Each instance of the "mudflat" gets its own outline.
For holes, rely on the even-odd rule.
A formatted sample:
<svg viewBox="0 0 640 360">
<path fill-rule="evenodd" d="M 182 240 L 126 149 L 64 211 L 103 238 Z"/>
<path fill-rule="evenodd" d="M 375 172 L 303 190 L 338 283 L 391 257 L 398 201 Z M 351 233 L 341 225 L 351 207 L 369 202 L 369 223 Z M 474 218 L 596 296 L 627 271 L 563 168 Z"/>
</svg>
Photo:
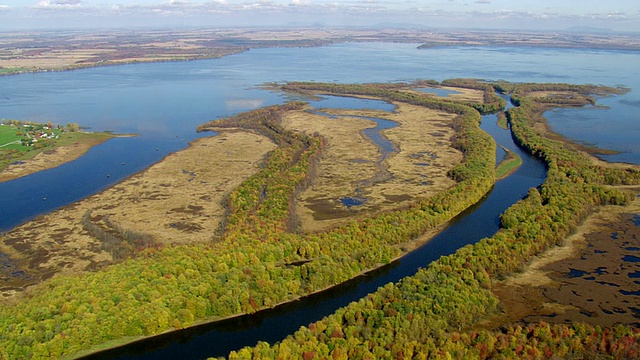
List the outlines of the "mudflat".
<svg viewBox="0 0 640 360">
<path fill-rule="evenodd" d="M 640 267 L 640 196 L 627 207 L 607 206 L 600 209 L 580 225 L 576 232 L 566 239 L 564 245 L 550 250 L 530 263 L 522 273 L 507 279 L 493 288 L 501 302 L 504 313 L 490 321 L 493 325 L 515 322 L 535 322 L 542 321 L 553 323 L 585 322 L 596 325 L 609 326 L 619 323 L 630 325 L 640 324 Z"/>
</svg>

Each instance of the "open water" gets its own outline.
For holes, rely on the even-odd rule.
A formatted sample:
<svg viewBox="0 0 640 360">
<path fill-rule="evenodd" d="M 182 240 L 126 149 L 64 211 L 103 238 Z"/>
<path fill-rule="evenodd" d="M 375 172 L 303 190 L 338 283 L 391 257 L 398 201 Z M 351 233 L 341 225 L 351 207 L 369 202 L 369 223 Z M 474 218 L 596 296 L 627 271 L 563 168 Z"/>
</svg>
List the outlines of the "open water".
<svg viewBox="0 0 640 360">
<path fill-rule="evenodd" d="M 286 81 L 388 82 L 464 77 L 514 81 L 588 83 L 630 87 L 630 93 L 600 100 L 607 107 L 547 112 L 554 130 L 574 139 L 623 152 L 606 159 L 640 164 L 638 108 L 640 104 L 640 53 L 620 51 L 501 48 L 442 48 L 418 50 L 415 44 L 390 44 L 368 43 L 297 49 L 261 49 L 219 59 L 177 63 L 140 64 L 65 72 L 0 77 L 0 118 L 61 123 L 74 122 L 96 131 L 108 130 L 118 133 L 137 133 L 137 137 L 113 139 L 95 148 L 78 160 L 54 169 L 0 184 L 0 230 L 7 230 L 27 220 L 88 196 L 148 167 L 170 153 L 183 148 L 197 137 L 214 135 L 194 133 L 200 123 L 287 100 L 285 95 L 260 89 L 262 83 Z M 317 319 L 389 282 L 411 274 L 443 254 L 452 253 L 459 247 L 497 231 L 500 213 L 512 203 L 523 197 L 529 187 L 538 185 L 544 177 L 544 167 L 513 147 L 508 132 L 497 129 L 493 123 L 496 117 L 486 117 L 482 127 L 500 143 L 521 153 L 526 163 L 518 172 L 496 184 L 496 189 L 477 205 L 454 220 L 449 228 L 422 248 L 388 267 L 311 298 L 269 311 L 223 323 L 174 333 L 95 356 L 105 358 L 165 358 L 169 357 L 198 358 L 225 354 L 241 346 L 255 344 L 256 340 L 276 341 L 299 327 Z M 376 102 L 358 101 L 356 107 L 379 107 Z M 331 107 L 330 100 L 317 106 Z"/>
<path fill-rule="evenodd" d="M 465 47 L 417 49 L 417 44 L 364 43 L 360 44 L 343 44 L 313 48 L 286 48 L 260 49 L 218 59 L 185 62 L 141 64 L 0 77 L 0 118 L 61 123 L 74 122 L 91 130 L 138 134 L 138 137 L 114 139 L 94 148 L 81 159 L 54 169 L 0 184 L 0 231 L 9 229 L 25 221 L 88 196 L 148 167 L 170 153 L 183 148 L 195 138 L 212 134 L 197 134 L 194 129 L 201 123 L 263 106 L 287 101 L 285 95 L 258 88 L 263 83 L 289 81 L 321 81 L 351 83 L 412 81 L 418 79 L 444 79 L 462 77 L 514 81 L 588 83 L 631 87 L 630 93 L 600 100 L 608 109 L 563 110 L 548 112 L 552 128 L 568 137 L 603 147 L 622 151 L 620 155 L 607 156 L 607 160 L 640 163 L 640 53 L 627 51 Z"/>
</svg>

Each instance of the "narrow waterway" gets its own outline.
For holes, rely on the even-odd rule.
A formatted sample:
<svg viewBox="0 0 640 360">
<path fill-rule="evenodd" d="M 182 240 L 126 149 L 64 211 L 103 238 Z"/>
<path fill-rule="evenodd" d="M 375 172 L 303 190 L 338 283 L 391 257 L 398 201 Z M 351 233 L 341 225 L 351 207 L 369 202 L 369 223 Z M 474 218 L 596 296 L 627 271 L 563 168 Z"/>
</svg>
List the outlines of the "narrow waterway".
<svg viewBox="0 0 640 360">
<path fill-rule="evenodd" d="M 364 204 L 367 200 L 364 196 L 365 189 L 379 183 L 386 181 L 393 176 L 388 170 L 388 166 L 385 161 L 391 154 L 399 151 L 396 145 L 387 138 L 382 132 L 400 125 L 396 122 L 386 119 L 367 116 L 349 115 L 340 115 L 330 114 L 318 109 L 311 112 L 328 118 L 336 120 L 344 118 L 352 118 L 368 120 L 376 124 L 376 126 L 362 130 L 361 135 L 378 147 L 379 155 L 375 161 L 367 161 L 375 164 L 377 170 L 373 177 L 361 180 L 356 182 L 354 194 L 340 199 L 341 203 L 348 208 L 360 206 Z M 336 99 L 342 99 L 337 101 L 340 104 L 344 104 L 344 100 L 354 108 L 359 108 L 358 104 L 364 99 L 352 98 L 341 98 L 334 96 L 326 96 L 336 102 Z M 374 105 L 376 110 L 380 110 L 391 111 L 389 103 L 374 101 L 376 100 L 367 100 L 369 105 Z M 313 102 L 310 104 L 316 107 L 321 104 L 323 100 Z"/>
<path fill-rule="evenodd" d="M 545 178 L 546 170 L 541 162 L 519 149 L 513 142 L 509 132 L 497 126 L 495 115 L 483 116 L 482 129 L 493 136 L 497 143 L 517 153 L 523 160 L 522 166 L 508 178 L 497 182 L 491 192 L 477 204 L 453 219 L 445 230 L 421 247 L 396 262 L 328 290 L 288 304 L 254 314 L 165 334 L 92 355 L 86 358 L 97 359 L 164 359 L 168 358 L 201 359 L 209 357 L 226 356 L 230 351 L 254 345 L 259 341 L 278 342 L 301 327 L 318 320 L 344 306 L 363 297 L 390 282 L 396 282 L 404 277 L 413 275 L 419 268 L 424 267 L 441 256 L 451 254 L 461 247 L 492 235 L 499 229 L 499 215 L 525 195 L 530 188 L 539 186 Z"/>
</svg>

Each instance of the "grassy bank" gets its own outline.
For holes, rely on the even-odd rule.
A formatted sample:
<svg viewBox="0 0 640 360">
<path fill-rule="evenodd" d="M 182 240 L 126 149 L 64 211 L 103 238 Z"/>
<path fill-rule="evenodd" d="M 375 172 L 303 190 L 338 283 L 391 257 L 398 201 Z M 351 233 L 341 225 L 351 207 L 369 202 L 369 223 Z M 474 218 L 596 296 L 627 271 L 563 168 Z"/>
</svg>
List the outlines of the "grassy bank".
<svg viewBox="0 0 640 360">
<path fill-rule="evenodd" d="M 522 162 L 522 158 L 515 153 L 503 147 L 506 153 L 505 157 L 499 162 L 496 168 L 496 179 L 502 179 L 507 177 L 514 172 L 521 166 Z"/>
</svg>

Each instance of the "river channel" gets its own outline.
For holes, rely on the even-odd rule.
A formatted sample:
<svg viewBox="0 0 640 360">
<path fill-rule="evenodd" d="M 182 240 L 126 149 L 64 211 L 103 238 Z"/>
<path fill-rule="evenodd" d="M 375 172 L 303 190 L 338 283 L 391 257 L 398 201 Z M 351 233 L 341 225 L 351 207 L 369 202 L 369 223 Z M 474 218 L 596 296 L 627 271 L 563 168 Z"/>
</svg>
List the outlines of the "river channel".
<svg viewBox="0 0 640 360">
<path fill-rule="evenodd" d="M 384 285 L 414 274 L 419 268 L 424 267 L 441 256 L 454 253 L 459 248 L 493 235 L 499 228 L 499 215 L 525 195 L 530 188 L 539 186 L 544 180 L 546 171 L 542 163 L 517 147 L 512 140 L 510 133 L 496 125 L 496 115 L 483 116 L 481 128 L 493 136 L 498 144 L 518 154 L 523 160 L 522 166 L 510 176 L 497 182 L 491 191 L 478 203 L 452 220 L 447 228 L 424 245 L 395 262 L 328 290 L 307 297 L 297 301 L 253 314 L 164 334 L 92 355 L 86 359 L 164 359 L 168 358 L 199 359 L 210 357 L 225 356 L 231 351 L 254 345 L 259 341 L 274 342 L 280 341 L 300 328 L 318 320 L 351 302 L 356 301 Z"/>
<path fill-rule="evenodd" d="M 355 118 L 367 120 L 376 124 L 375 127 L 367 128 L 362 131 L 362 135 L 378 147 L 380 154 L 375 163 L 377 170 L 376 174 L 371 178 L 359 180 L 355 185 L 355 193 L 350 196 L 339 199 L 341 203 L 348 208 L 360 206 L 364 204 L 367 200 L 363 195 L 364 188 L 370 187 L 377 183 L 383 182 L 392 177 L 388 170 L 388 167 L 385 161 L 390 154 L 399 152 L 397 146 L 392 142 L 382 133 L 384 130 L 391 129 L 398 126 L 396 122 L 385 119 L 366 116 L 346 115 L 337 115 L 325 113 L 322 109 L 318 109 L 311 112 L 339 121 L 344 118 Z M 321 100 L 312 102 L 309 104 L 316 108 L 323 106 L 329 105 L 333 108 L 348 109 L 354 109 L 365 108 L 368 104 L 377 110 L 392 111 L 394 106 L 388 103 L 356 98 L 331 96 L 323 95 Z"/>
</svg>

